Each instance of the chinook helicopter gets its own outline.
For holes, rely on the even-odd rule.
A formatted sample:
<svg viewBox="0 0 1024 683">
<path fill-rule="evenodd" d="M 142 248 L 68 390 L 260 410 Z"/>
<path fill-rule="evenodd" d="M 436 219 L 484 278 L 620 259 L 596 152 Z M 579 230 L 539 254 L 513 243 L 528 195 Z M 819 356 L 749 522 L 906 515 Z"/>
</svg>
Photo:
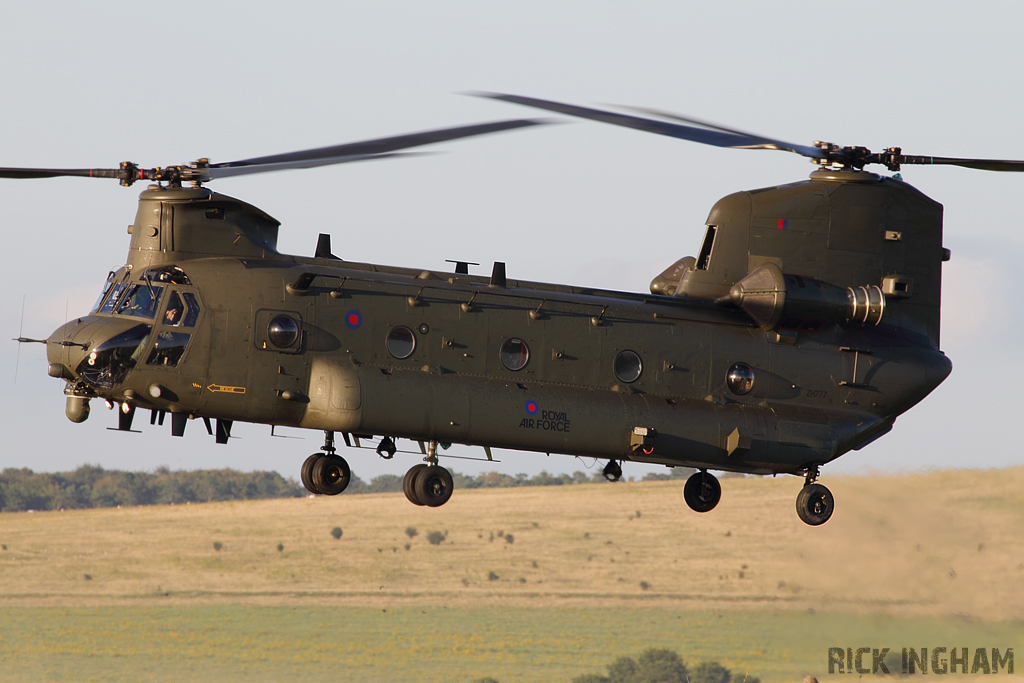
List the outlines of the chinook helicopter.
<svg viewBox="0 0 1024 683">
<path fill-rule="evenodd" d="M 313 258 L 277 252 L 278 221 L 248 203 L 208 190 L 203 184 L 221 177 L 379 158 L 422 144 L 536 125 L 536 120 L 506 121 L 218 164 L 202 159 L 189 165 L 147 169 L 125 162 L 117 169 L 0 169 L 0 178 L 80 176 L 157 181 L 141 193 L 126 265 L 111 272 L 92 311 L 58 328 L 46 341 L 50 375 L 64 379 L 68 419 L 84 422 L 94 397 L 119 406 L 119 430 L 130 430 L 136 410 L 149 409 L 151 425 L 170 417 L 171 435 L 182 436 L 190 419 L 201 418 L 217 443 L 226 444 L 236 421 L 323 430 L 326 443 L 301 465 L 301 481 L 310 492 L 336 496 L 352 477 L 347 461 L 336 453 L 335 436 L 391 459 L 401 438 L 416 443 L 424 461 L 406 472 L 403 492 L 413 504 L 437 507 L 451 499 L 453 476 L 437 462 L 447 444 L 480 445 L 489 460 L 494 447 L 607 459 L 604 476 L 617 481 L 624 461 L 696 468 L 682 489 L 685 502 L 698 513 L 712 510 L 722 497 L 720 483 L 708 470 L 804 476 L 796 504 L 798 517 L 810 526 L 826 523 L 834 509 L 834 496 L 817 480 L 821 466 L 888 433 L 898 416 L 923 399 L 949 375 L 952 365 L 939 348 L 941 268 L 951 255 L 942 245 L 942 206 L 901 180 L 864 171 L 864 165 L 949 164 L 996 171 L 1024 171 L 1024 162 L 908 156 L 895 147 L 876 154 L 862 147 L 796 145 L 652 110 L 641 117 L 516 96 L 480 92 L 485 97 L 721 147 L 780 150 L 801 154 L 820 166 L 804 181 L 729 195 L 713 205 L 697 256 L 680 259 L 652 280 L 649 295 L 511 279 L 503 262 L 494 262 L 490 277 L 471 275 L 464 261 L 448 272 L 344 261 L 331 253 L 330 236 L 321 234 Z"/>
</svg>

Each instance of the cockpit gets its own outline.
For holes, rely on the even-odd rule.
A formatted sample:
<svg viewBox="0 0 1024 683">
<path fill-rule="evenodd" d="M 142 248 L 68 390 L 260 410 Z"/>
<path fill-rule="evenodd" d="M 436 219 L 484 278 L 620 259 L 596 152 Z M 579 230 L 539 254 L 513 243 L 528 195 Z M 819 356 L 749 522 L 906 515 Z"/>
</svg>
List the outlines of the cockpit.
<svg viewBox="0 0 1024 683">
<path fill-rule="evenodd" d="M 140 277 L 134 279 L 128 267 L 111 271 L 91 313 L 115 319 L 136 318 L 140 323 L 121 331 L 91 348 L 76 369 L 76 374 L 87 382 L 97 387 L 111 389 L 123 383 L 129 372 L 141 362 L 148 366 L 176 368 L 185 355 L 202 312 L 198 295 L 187 275 L 178 266 L 162 266 L 145 270 Z"/>
</svg>

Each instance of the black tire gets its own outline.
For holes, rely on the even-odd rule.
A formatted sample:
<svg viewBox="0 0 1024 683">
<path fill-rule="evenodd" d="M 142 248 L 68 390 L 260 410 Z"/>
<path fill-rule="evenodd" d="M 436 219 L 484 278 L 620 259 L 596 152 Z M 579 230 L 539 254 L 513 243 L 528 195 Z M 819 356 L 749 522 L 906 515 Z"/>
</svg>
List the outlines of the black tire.
<svg viewBox="0 0 1024 683">
<path fill-rule="evenodd" d="M 312 467 L 310 479 L 312 484 L 317 488 L 319 493 L 326 495 L 337 495 L 343 492 L 351 480 L 351 474 L 349 466 L 345 459 L 336 455 L 323 455 Z"/>
<path fill-rule="evenodd" d="M 311 476 L 312 470 L 319 458 L 324 457 L 323 453 L 318 452 L 311 455 L 305 460 L 300 469 L 300 478 L 303 485 L 309 492 L 316 494 L 320 493 L 313 485 Z"/>
<path fill-rule="evenodd" d="M 683 495 L 686 502 L 692 510 L 703 513 L 711 510 L 717 505 L 721 498 L 721 485 L 716 477 L 705 471 L 694 473 L 684 484 Z"/>
<path fill-rule="evenodd" d="M 811 526 L 817 526 L 825 523 L 831 516 L 834 510 L 834 497 L 828 488 L 823 485 L 815 483 L 805 486 L 797 496 L 796 507 L 798 515 L 802 521 Z"/>
<path fill-rule="evenodd" d="M 424 505 L 431 507 L 437 507 L 447 502 L 451 497 L 454 487 L 453 477 L 448 470 L 436 465 L 432 465 L 417 473 L 413 484 L 416 497 Z"/>
<path fill-rule="evenodd" d="M 420 506 L 425 505 L 417 497 L 415 491 L 415 481 L 418 474 L 429 466 L 421 463 L 414 466 L 407 471 L 403 481 L 403 491 L 408 500 L 414 504 Z"/>
</svg>

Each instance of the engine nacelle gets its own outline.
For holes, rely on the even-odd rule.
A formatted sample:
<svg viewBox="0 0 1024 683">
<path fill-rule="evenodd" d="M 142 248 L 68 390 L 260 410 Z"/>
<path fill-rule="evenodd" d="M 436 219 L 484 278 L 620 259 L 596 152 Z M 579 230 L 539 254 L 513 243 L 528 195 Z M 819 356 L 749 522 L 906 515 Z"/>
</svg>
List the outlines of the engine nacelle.
<svg viewBox="0 0 1024 683">
<path fill-rule="evenodd" d="M 878 325 L 883 317 L 886 301 L 881 288 L 876 285 L 843 288 L 820 280 L 794 275 L 785 275 L 777 265 L 768 263 L 753 270 L 731 288 L 728 299 L 744 311 L 758 324 L 767 329 L 774 328 L 782 321 L 792 319 L 808 324 L 833 324 L 845 321 L 868 325 Z"/>
</svg>

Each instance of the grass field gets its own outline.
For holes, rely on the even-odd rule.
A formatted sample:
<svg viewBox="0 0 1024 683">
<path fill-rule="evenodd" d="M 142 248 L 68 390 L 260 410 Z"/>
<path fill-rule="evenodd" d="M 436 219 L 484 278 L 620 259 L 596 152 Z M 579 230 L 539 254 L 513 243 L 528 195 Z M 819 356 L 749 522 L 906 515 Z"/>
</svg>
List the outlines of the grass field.
<svg viewBox="0 0 1024 683">
<path fill-rule="evenodd" d="M 416 508 L 397 494 L 0 515 L 0 655 L 4 680 L 471 680 L 487 675 L 506 681 L 568 680 L 579 673 L 598 672 L 616 655 L 635 655 L 649 645 L 671 647 L 693 662 L 711 658 L 769 681 L 800 680 L 808 672 L 826 680 L 827 647 L 1012 647 L 1024 645 L 1024 550 L 1024 468 L 995 471 L 951 471 L 901 477 L 845 477 L 826 481 L 837 497 L 837 513 L 823 528 L 805 527 L 792 507 L 799 479 L 723 479 L 723 501 L 711 514 L 699 515 L 685 507 L 678 482 L 459 491 L 443 509 Z M 439 546 L 426 541 L 431 530 L 447 534 Z M 340 541 L 329 534 L 336 525 L 344 530 Z"/>
</svg>

